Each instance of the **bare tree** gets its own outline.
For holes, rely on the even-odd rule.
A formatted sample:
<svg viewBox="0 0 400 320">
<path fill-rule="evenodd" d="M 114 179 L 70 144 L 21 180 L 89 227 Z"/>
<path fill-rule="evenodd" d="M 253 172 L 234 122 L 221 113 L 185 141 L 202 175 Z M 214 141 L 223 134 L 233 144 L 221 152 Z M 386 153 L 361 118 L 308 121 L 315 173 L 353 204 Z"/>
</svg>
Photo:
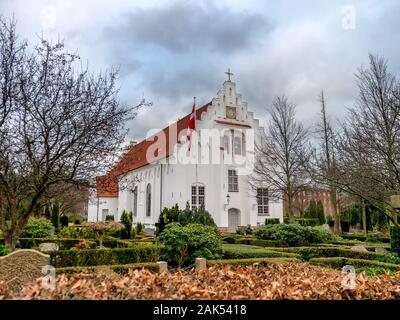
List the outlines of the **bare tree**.
<svg viewBox="0 0 400 320">
<path fill-rule="evenodd" d="M 320 97 L 321 109 L 321 114 L 320 123 L 317 124 L 319 137 L 322 142 L 321 145 L 321 150 L 319 158 L 320 166 L 320 170 L 323 177 L 325 177 L 324 182 L 328 182 L 329 187 L 329 191 L 330 197 L 333 205 L 334 213 L 334 233 L 340 233 L 340 224 L 339 205 L 338 192 L 336 187 L 331 184 L 329 186 L 329 181 L 337 179 L 337 174 L 335 152 L 334 137 L 334 133 L 331 125 L 327 117 L 326 108 L 326 103 L 323 90 L 322 89 Z"/>
<path fill-rule="evenodd" d="M 250 180 L 251 185 L 255 188 L 261 185 L 267 185 L 270 198 L 281 199 L 287 200 L 288 215 L 293 218 L 294 199 L 297 193 L 304 189 L 306 182 L 300 161 L 301 156 L 306 152 L 305 148 L 307 136 L 307 131 L 295 118 L 295 105 L 289 102 L 285 96 L 275 98 L 270 113 L 271 119 L 268 128 L 264 133 L 265 135 L 260 142 L 256 144 L 256 161 L 253 175 Z"/>
<path fill-rule="evenodd" d="M 118 90 L 116 84 L 118 72 L 114 70 L 98 75 L 91 74 L 86 68 L 75 68 L 78 56 L 64 52 L 63 44 L 58 42 L 53 45 L 44 39 L 34 48 L 28 52 L 26 44 L 17 39 L 14 21 L 10 23 L 0 20 L 0 99 L 1 103 L 0 116 L 0 227 L 4 234 L 6 245 L 15 249 L 16 240 L 26 224 L 35 207 L 50 191 L 51 186 L 61 182 L 81 184 L 87 184 L 88 178 L 96 172 L 106 172 L 115 159 L 117 150 L 127 132 L 124 128 L 125 122 L 135 116 L 134 110 L 138 107 L 128 107 L 121 104 L 117 99 Z M 10 212 L 10 221 L 6 221 L 6 211 Z"/>
<path fill-rule="evenodd" d="M 400 85 L 397 79 L 387 69 L 387 62 L 380 57 L 369 55 L 369 68 L 360 68 L 356 76 L 357 83 L 359 90 L 359 96 L 354 107 L 350 108 L 341 130 L 334 139 L 335 158 L 334 175 L 324 175 L 320 165 L 314 163 L 308 166 L 308 171 L 314 179 L 325 183 L 336 189 L 361 199 L 363 205 L 368 203 L 387 216 L 398 226 L 397 218 L 394 208 L 391 208 L 390 196 L 400 192 Z M 318 159 L 315 150 L 312 159 Z"/>
<path fill-rule="evenodd" d="M 387 214 L 392 221 L 396 220 L 395 211 L 390 208 L 390 196 L 400 192 L 400 82 L 387 70 L 387 63 L 383 58 L 369 54 L 369 68 L 360 68 L 356 77 L 359 90 L 359 96 L 355 107 L 350 109 L 346 121 L 343 125 L 343 133 L 337 143 L 340 150 L 340 164 L 343 169 L 341 173 L 341 184 L 351 192 L 357 195 L 380 210 L 383 214 Z"/>
</svg>

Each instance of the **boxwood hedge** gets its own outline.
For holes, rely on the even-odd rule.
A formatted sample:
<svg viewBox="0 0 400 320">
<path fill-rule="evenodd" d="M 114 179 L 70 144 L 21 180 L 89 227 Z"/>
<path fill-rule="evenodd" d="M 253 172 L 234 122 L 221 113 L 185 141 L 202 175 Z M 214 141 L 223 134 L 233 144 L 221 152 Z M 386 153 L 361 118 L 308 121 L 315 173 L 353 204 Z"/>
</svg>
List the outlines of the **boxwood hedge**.
<svg viewBox="0 0 400 320">
<path fill-rule="evenodd" d="M 315 264 L 337 268 L 341 268 L 345 265 L 351 265 L 355 267 L 380 267 L 389 270 L 400 271 L 400 265 L 371 260 L 360 259 L 356 259 L 343 257 L 327 257 L 323 258 L 314 258 L 310 259 L 309 263 Z"/>
<path fill-rule="evenodd" d="M 224 251 L 223 258 L 226 259 L 242 259 L 251 258 L 274 257 L 283 257 L 296 258 L 300 258 L 299 254 L 287 252 L 282 252 L 270 250 L 262 247 L 257 246 L 245 245 L 227 244 L 223 244 L 222 247 Z"/>
<path fill-rule="evenodd" d="M 153 246 L 140 246 L 129 248 L 103 249 L 73 250 L 62 250 L 50 252 L 51 264 L 57 268 L 63 267 L 84 266 L 113 265 L 146 262 L 157 262 L 160 252 L 160 247 L 152 245 Z"/>
</svg>

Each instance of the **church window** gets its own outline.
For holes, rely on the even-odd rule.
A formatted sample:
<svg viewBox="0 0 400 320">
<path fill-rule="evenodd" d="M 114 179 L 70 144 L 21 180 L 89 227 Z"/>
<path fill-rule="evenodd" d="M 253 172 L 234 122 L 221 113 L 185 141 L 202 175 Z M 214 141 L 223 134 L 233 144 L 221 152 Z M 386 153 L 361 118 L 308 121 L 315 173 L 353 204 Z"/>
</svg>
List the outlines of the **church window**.
<svg viewBox="0 0 400 320">
<path fill-rule="evenodd" d="M 269 206 L 268 189 L 266 188 L 257 188 L 257 199 L 258 211 L 258 215 L 263 216 L 268 216 L 269 214 Z"/>
<path fill-rule="evenodd" d="M 192 207 L 193 209 L 201 206 L 205 206 L 205 187 L 202 185 L 192 185 L 191 192 L 191 201 Z"/>
<path fill-rule="evenodd" d="M 227 153 L 229 153 L 229 137 L 225 135 L 224 134 L 222 141 L 223 139 L 223 143 L 224 151 Z"/>
<path fill-rule="evenodd" d="M 236 170 L 228 170 L 228 192 L 238 192 L 238 178 Z"/>
<path fill-rule="evenodd" d="M 149 217 L 151 216 L 151 183 L 147 184 L 146 193 L 146 216 Z"/>
<path fill-rule="evenodd" d="M 246 154 L 246 142 L 245 135 L 246 134 L 242 133 L 242 153 L 244 157 Z"/>
<path fill-rule="evenodd" d="M 134 189 L 133 194 L 133 214 L 136 218 L 137 214 L 137 210 L 138 198 L 138 190 L 137 185 Z"/>
<path fill-rule="evenodd" d="M 240 155 L 242 152 L 242 146 L 240 137 L 236 136 L 234 139 L 234 154 L 236 155 Z"/>
</svg>

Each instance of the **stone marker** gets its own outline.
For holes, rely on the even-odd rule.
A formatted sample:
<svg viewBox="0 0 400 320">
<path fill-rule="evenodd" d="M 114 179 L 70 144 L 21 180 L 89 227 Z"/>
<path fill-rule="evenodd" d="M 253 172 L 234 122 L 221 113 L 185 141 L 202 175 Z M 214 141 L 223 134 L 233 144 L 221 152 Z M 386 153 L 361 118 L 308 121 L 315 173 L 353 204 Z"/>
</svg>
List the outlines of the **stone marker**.
<svg viewBox="0 0 400 320">
<path fill-rule="evenodd" d="M 321 226 L 325 229 L 330 230 L 329 224 L 324 224 Z"/>
<path fill-rule="evenodd" d="M 201 271 L 206 269 L 206 259 L 204 258 L 196 258 L 195 262 L 196 266 L 196 271 Z"/>
<path fill-rule="evenodd" d="M 375 250 L 375 252 L 380 253 L 382 253 L 387 254 L 389 251 L 387 249 L 380 247 L 376 247 Z"/>
<path fill-rule="evenodd" d="M 363 252 L 368 252 L 368 251 L 365 246 L 359 245 L 358 245 L 351 247 L 351 249 L 349 250 Z"/>
<path fill-rule="evenodd" d="M 0 258 L 0 281 L 6 282 L 11 292 L 18 292 L 24 287 L 35 283 L 37 278 L 46 276 L 47 275 L 42 273 L 43 267 L 50 265 L 50 256 L 42 253 L 36 250 L 28 249 L 20 249 L 22 250 L 17 250 L 7 255 Z"/>
<path fill-rule="evenodd" d="M 59 249 L 59 246 L 55 243 L 41 243 L 39 246 L 39 250 L 43 252 L 56 251 L 60 250 Z"/>
<path fill-rule="evenodd" d="M 169 272 L 168 271 L 168 266 L 167 262 L 163 261 L 159 261 L 157 262 L 159 269 L 159 273 Z"/>
</svg>

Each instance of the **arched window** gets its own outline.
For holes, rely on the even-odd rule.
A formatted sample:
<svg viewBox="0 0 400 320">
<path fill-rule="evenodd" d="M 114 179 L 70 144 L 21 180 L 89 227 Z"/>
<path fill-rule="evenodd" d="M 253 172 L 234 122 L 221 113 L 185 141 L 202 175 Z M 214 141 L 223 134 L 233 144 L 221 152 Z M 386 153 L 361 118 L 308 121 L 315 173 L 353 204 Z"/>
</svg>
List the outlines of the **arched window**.
<svg viewBox="0 0 400 320">
<path fill-rule="evenodd" d="M 133 214 L 136 218 L 137 214 L 137 210 L 138 198 L 138 190 L 137 185 L 134 189 L 133 194 Z"/>
<path fill-rule="evenodd" d="M 229 137 L 225 135 L 222 138 L 222 142 L 224 149 L 225 152 L 228 153 L 229 153 Z"/>
<path fill-rule="evenodd" d="M 146 188 L 146 216 L 149 217 L 151 216 L 151 184 L 149 183 Z"/>
<path fill-rule="evenodd" d="M 234 152 L 235 155 L 240 155 L 242 153 L 242 149 L 241 138 L 237 136 L 235 137 L 234 138 L 233 146 Z"/>
</svg>

